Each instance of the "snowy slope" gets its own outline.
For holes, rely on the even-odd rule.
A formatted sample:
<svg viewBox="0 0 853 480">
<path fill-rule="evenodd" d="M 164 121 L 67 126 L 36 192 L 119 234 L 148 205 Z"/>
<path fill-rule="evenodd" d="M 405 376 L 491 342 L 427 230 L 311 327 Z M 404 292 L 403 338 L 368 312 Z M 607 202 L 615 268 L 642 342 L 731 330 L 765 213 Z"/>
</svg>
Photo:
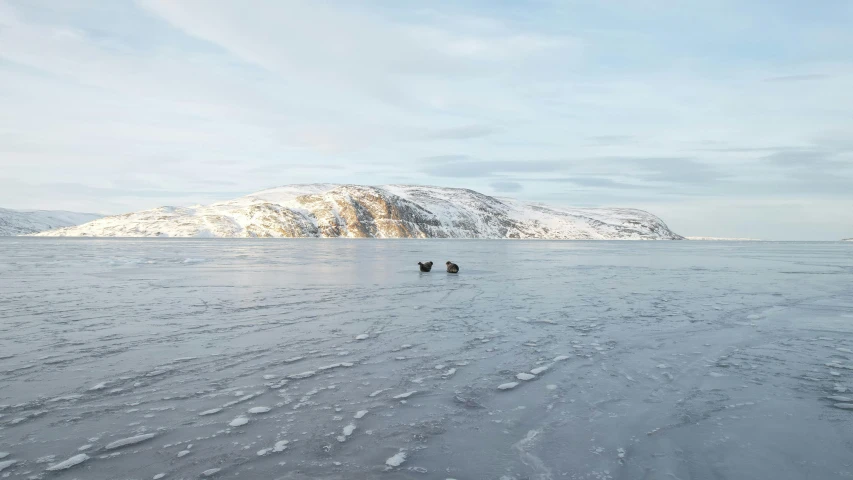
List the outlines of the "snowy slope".
<svg viewBox="0 0 853 480">
<path fill-rule="evenodd" d="M 62 211 L 45 211 L 41 210 L 27 211 L 12 210 L 0 208 L 0 236 L 11 236 L 36 233 L 57 228 L 78 225 L 103 217 L 102 215 Z"/>
<path fill-rule="evenodd" d="M 362 238 L 482 238 L 599 239 L 681 239 L 658 218 L 642 210 L 609 208 L 577 208 L 557 207 L 489 196 L 466 189 L 399 185 L 377 186 L 314 184 L 310 185 L 292 185 L 266 190 L 233 200 L 198 207 L 164 207 L 103 218 L 83 225 L 42 233 L 46 236 L 108 236 L 131 237 L 165 236 L 180 237 L 339 237 Z"/>
</svg>

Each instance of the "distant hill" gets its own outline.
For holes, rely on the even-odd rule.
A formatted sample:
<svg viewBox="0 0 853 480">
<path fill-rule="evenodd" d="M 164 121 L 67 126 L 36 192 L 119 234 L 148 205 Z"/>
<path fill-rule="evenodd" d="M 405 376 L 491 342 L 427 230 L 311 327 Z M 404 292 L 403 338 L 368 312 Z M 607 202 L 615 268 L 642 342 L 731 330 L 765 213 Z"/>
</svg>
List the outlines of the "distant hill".
<svg viewBox="0 0 853 480">
<path fill-rule="evenodd" d="M 682 239 L 657 217 L 642 210 L 617 208 L 580 208 L 558 207 L 488 196 L 468 189 L 400 185 L 374 186 L 314 184 L 284 186 L 263 191 L 233 200 L 205 206 L 185 207 L 164 207 L 102 218 L 85 224 L 41 233 L 46 236 L 183 237 L 338 237 L 361 238 L 606 239 Z"/>
<path fill-rule="evenodd" d="M 48 230 L 82 224 L 102 217 L 102 215 L 63 211 L 29 210 L 13 210 L 0 208 L 0 236 L 10 236 L 31 234 Z"/>
<path fill-rule="evenodd" d="M 762 241 L 758 239 L 748 238 L 736 238 L 714 237 L 690 236 L 684 238 L 688 240 L 701 241 Z"/>
</svg>

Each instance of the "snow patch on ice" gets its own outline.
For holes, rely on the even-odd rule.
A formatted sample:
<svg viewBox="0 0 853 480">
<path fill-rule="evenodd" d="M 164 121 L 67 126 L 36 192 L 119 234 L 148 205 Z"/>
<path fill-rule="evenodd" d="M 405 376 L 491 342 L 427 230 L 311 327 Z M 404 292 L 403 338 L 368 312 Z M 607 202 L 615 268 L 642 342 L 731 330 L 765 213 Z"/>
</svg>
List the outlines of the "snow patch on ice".
<svg viewBox="0 0 853 480">
<path fill-rule="evenodd" d="M 154 438 L 157 435 L 153 433 L 149 433 L 126 438 L 115 441 L 109 444 L 104 449 L 109 450 L 120 448 L 126 446 L 140 443 Z"/>
<path fill-rule="evenodd" d="M 275 453 L 281 452 L 287 449 L 290 442 L 287 440 L 283 440 L 276 442 L 273 448 L 273 452 L 277 452 Z"/>
<path fill-rule="evenodd" d="M 356 428 L 357 427 L 353 424 L 349 424 L 343 428 L 342 435 L 337 437 L 338 442 L 345 442 L 348 437 L 352 435 Z"/>
<path fill-rule="evenodd" d="M 235 427 L 239 427 L 245 425 L 250 422 L 248 418 L 243 416 L 239 416 L 231 421 L 228 426 Z"/>
<path fill-rule="evenodd" d="M 853 402 L 853 398 L 844 396 L 828 396 L 827 399 L 839 402 Z"/>
<path fill-rule="evenodd" d="M 47 472 L 57 472 L 61 470 L 66 470 L 76 465 L 79 465 L 89 459 L 89 456 L 84 453 L 79 454 L 74 456 L 63 462 L 60 462 L 47 468 Z"/>
<path fill-rule="evenodd" d="M 398 467 L 406 461 L 407 457 L 407 453 L 401 450 L 401 451 L 386 460 L 385 465 L 392 467 Z"/>
<path fill-rule="evenodd" d="M 508 390 L 513 389 L 519 385 L 519 383 L 517 382 L 510 382 L 499 385 L 497 388 L 500 390 Z"/>
</svg>

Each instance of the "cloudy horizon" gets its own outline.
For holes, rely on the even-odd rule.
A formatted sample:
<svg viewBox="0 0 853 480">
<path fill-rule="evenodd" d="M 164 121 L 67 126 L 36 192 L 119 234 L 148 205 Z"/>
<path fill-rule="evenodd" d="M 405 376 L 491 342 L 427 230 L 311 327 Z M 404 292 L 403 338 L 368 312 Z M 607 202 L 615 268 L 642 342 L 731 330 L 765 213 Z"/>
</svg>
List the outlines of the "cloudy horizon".
<svg viewBox="0 0 853 480">
<path fill-rule="evenodd" d="M 488 194 L 570 206 L 620 206 L 650 210 L 681 235 L 757 238 L 775 240 L 834 240 L 853 236 L 853 56 L 853 3 L 837 0 L 808 4 L 802 2 L 623 0 L 604 2 L 587 0 L 504 2 L 469 0 L 405 7 L 394 1 L 330 2 L 159 0 L 88 1 L 0 0 L 0 208 L 67 210 L 113 214 L 165 205 L 188 205 L 225 200 L 279 185 L 298 183 L 419 184 L 469 188 Z"/>
</svg>

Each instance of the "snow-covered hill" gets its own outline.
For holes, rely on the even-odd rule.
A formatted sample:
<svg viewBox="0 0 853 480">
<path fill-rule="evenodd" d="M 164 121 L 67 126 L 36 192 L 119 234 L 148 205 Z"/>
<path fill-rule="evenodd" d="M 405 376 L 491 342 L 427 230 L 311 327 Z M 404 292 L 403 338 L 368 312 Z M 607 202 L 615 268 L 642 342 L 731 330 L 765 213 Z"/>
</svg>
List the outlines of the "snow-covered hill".
<svg viewBox="0 0 853 480">
<path fill-rule="evenodd" d="M 0 208 L 0 236 L 10 236 L 30 234 L 58 228 L 79 225 L 102 217 L 102 215 L 62 211 L 48 211 L 40 210 L 28 211 L 12 210 Z"/>
<path fill-rule="evenodd" d="M 287 237 L 468 238 L 609 239 L 681 239 L 657 217 L 641 210 L 614 208 L 566 208 L 492 197 L 467 189 L 396 185 L 380 186 L 313 184 L 284 186 L 263 191 L 233 200 L 205 206 L 185 207 L 164 207 L 103 218 L 83 225 L 40 233 L 46 236 L 108 236 L 131 237 L 165 236 L 182 237 Z"/>
</svg>

